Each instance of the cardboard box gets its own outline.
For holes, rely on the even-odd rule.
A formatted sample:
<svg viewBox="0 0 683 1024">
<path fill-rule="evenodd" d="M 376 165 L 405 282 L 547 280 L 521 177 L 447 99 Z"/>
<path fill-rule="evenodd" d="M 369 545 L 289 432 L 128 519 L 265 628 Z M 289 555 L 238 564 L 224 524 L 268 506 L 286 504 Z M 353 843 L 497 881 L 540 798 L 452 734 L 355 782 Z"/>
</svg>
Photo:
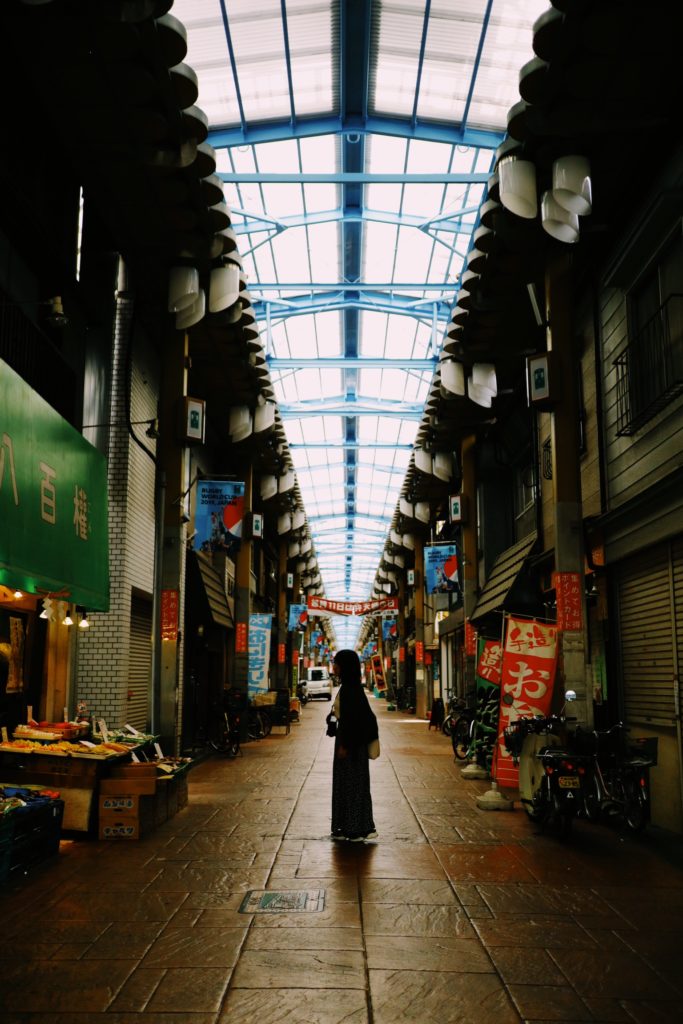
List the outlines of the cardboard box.
<svg viewBox="0 0 683 1024">
<path fill-rule="evenodd" d="M 120 816 L 116 814 L 100 814 L 98 839 L 114 840 L 138 840 L 140 837 L 140 825 L 137 817 L 127 816 Z"/>
<path fill-rule="evenodd" d="M 139 818 L 139 803 L 140 799 L 139 795 L 129 793 L 120 795 L 112 794 L 105 794 L 100 796 L 99 801 L 99 807 L 100 821 L 104 815 L 111 814 L 127 818 L 132 817 Z"/>
<path fill-rule="evenodd" d="M 157 775 L 157 769 L 156 764 L 147 762 L 129 763 L 112 766 L 109 773 L 111 778 L 133 778 L 138 779 L 143 777 L 156 779 Z"/>
<path fill-rule="evenodd" d="M 145 776 L 137 778 L 132 777 L 120 778 L 105 778 L 100 781 L 100 793 L 111 795 L 153 795 L 156 791 L 157 782 L 156 777 Z"/>
</svg>

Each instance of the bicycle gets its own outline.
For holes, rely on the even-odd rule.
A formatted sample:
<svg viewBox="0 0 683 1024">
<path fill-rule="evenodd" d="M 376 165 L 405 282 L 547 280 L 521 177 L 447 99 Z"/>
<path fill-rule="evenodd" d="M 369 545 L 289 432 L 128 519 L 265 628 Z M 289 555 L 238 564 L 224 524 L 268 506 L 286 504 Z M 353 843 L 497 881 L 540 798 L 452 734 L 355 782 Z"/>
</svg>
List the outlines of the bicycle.
<svg viewBox="0 0 683 1024">
<path fill-rule="evenodd" d="M 252 740 L 264 738 L 268 736 L 272 729 L 272 720 L 267 711 L 262 707 L 258 708 L 250 704 L 247 710 L 247 725 L 246 727 L 248 739 Z"/>
<path fill-rule="evenodd" d="M 594 730 L 592 734 L 594 750 L 585 756 L 589 772 L 584 787 L 583 811 L 587 820 L 594 821 L 602 818 L 622 820 L 633 832 L 643 831 L 650 819 L 649 769 L 657 764 L 657 737 L 632 739 L 628 750 L 625 735 L 628 731 L 622 722 L 618 722 L 609 729 L 601 732 Z M 580 745 L 583 734 L 577 729 L 577 741 Z M 601 750 L 601 745 L 609 748 Z"/>
<path fill-rule="evenodd" d="M 221 720 L 216 738 L 210 741 L 211 747 L 217 752 L 232 758 L 242 754 L 240 745 L 239 716 L 229 716 L 227 711 L 223 711 Z"/>
<path fill-rule="evenodd" d="M 499 699 L 499 691 L 497 687 L 490 687 L 479 691 L 476 707 L 463 709 L 452 730 L 451 739 L 455 757 L 459 760 L 474 758 L 483 767 L 489 767 L 498 729 Z"/>
<path fill-rule="evenodd" d="M 466 702 L 464 698 L 459 696 L 451 696 L 447 701 L 447 712 L 441 725 L 441 729 L 444 734 L 449 737 L 452 735 L 452 729 L 458 719 L 466 708 Z"/>
</svg>

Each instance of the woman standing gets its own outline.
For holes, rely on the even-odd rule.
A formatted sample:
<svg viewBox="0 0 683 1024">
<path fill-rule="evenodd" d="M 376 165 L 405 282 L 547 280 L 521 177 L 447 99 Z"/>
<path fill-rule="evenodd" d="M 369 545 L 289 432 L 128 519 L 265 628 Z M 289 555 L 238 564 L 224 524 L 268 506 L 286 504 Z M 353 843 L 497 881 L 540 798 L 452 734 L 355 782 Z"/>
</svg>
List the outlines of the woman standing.
<svg viewBox="0 0 683 1024">
<path fill-rule="evenodd" d="M 334 839 L 360 842 L 377 836 L 374 823 L 370 787 L 368 744 L 378 739 L 377 721 L 370 707 L 361 682 L 361 668 L 358 656 L 354 650 L 341 650 L 335 656 L 333 670 L 341 685 L 335 701 L 333 711 L 338 720 L 333 765 L 332 810 L 332 835 Z"/>
</svg>

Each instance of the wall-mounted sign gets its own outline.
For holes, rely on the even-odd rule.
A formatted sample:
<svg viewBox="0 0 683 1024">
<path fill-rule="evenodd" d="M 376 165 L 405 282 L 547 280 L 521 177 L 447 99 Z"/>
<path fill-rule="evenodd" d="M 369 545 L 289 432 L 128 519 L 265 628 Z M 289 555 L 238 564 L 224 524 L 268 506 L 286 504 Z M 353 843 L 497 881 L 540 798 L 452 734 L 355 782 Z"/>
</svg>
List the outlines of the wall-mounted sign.
<svg viewBox="0 0 683 1024">
<path fill-rule="evenodd" d="M 286 578 L 286 585 L 287 589 L 292 589 L 294 585 L 294 573 L 287 573 Z"/>
<path fill-rule="evenodd" d="M 307 604 L 309 611 L 322 611 L 333 614 L 353 616 L 359 616 L 386 611 L 398 611 L 398 597 L 388 597 L 356 602 L 331 600 L 316 596 L 308 596 Z"/>
<path fill-rule="evenodd" d="M 555 354 L 551 352 L 541 353 L 527 358 L 527 382 L 528 404 L 542 408 L 549 407 L 555 404 L 557 400 L 557 379 Z"/>
<path fill-rule="evenodd" d="M 426 547 L 424 552 L 425 566 L 425 580 L 427 594 L 460 592 L 459 575 L 459 564 L 456 546 L 452 544 L 440 544 Z"/>
<path fill-rule="evenodd" d="M 239 654 L 247 653 L 248 647 L 248 627 L 246 622 L 238 622 L 236 626 L 235 645 L 235 652 Z"/>
<path fill-rule="evenodd" d="M 558 631 L 579 631 L 583 629 L 582 598 L 582 585 L 581 574 L 577 572 L 553 572 L 553 584 L 556 596 L 557 626 Z"/>
<path fill-rule="evenodd" d="M 449 496 L 449 517 L 451 523 L 465 523 L 465 500 L 463 496 L 459 494 Z"/>
<path fill-rule="evenodd" d="M 415 586 L 415 569 L 407 569 L 407 582 L 408 586 Z"/>
<path fill-rule="evenodd" d="M 267 691 L 269 683 L 268 675 L 270 656 L 270 648 L 272 624 L 272 614 L 267 614 L 254 613 L 249 615 L 249 625 L 248 648 L 249 655 L 248 672 L 248 694 Z"/>
<path fill-rule="evenodd" d="M 185 397 L 182 402 L 182 414 L 180 428 L 180 438 L 188 443 L 203 443 L 205 435 L 205 401 L 200 399 Z"/>
<path fill-rule="evenodd" d="M 197 532 L 195 547 L 199 550 L 206 552 L 222 551 L 229 552 L 238 547 L 242 536 L 242 524 L 244 516 L 244 482 L 215 480 L 200 480 L 197 485 L 197 492 L 195 516 L 195 528 Z"/>
<path fill-rule="evenodd" d="M 177 590 L 166 589 L 161 591 L 160 627 L 161 637 L 162 641 L 177 641 L 178 629 L 179 593 Z"/>
<path fill-rule="evenodd" d="M 109 607 L 108 524 L 107 497 L 107 459 L 96 449 L 5 363 L 0 359 L 0 584 L 29 593 L 51 594 L 93 610 L 106 611 Z"/>
<path fill-rule="evenodd" d="M 253 538 L 261 538 L 263 535 L 263 518 L 261 514 L 253 513 L 251 519 L 251 534 Z"/>
</svg>

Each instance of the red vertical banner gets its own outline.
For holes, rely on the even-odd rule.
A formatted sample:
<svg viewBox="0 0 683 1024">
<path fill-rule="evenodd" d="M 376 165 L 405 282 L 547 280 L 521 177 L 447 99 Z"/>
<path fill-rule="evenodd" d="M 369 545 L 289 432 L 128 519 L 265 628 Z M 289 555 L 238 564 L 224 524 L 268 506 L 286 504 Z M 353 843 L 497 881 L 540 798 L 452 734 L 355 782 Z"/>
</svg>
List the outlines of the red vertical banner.
<svg viewBox="0 0 683 1024">
<path fill-rule="evenodd" d="M 469 619 L 465 621 L 465 633 L 464 642 L 466 655 L 476 657 L 477 649 L 477 634 Z"/>
<path fill-rule="evenodd" d="M 553 585 L 555 590 L 556 598 L 557 627 L 558 631 L 579 631 L 583 629 L 581 574 L 577 572 L 553 572 Z"/>
<path fill-rule="evenodd" d="M 374 678 L 374 685 L 378 692 L 384 692 L 386 689 L 386 682 L 383 669 L 382 658 L 378 655 L 373 655 L 372 660 L 372 670 Z"/>
<path fill-rule="evenodd" d="M 179 593 L 177 590 L 172 590 L 164 589 L 161 593 L 160 626 L 161 641 L 177 641 L 178 629 Z"/>
<path fill-rule="evenodd" d="M 404 663 L 405 661 L 405 647 L 400 645 L 399 650 L 399 663 Z"/>
<path fill-rule="evenodd" d="M 415 646 L 415 655 L 417 664 L 424 664 L 424 643 L 421 641 L 416 641 Z"/>
<path fill-rule="evenodd" d="M 247 623 L 241 622 L 236 623 L 235 638 L 235 653 L 247 653 L 248 647 L 248 628 Z"/>
<path fill-rule="evenodd" d="M 432 665 L 432 656 L 431 652 L 427 652 L 425 655 L 425 665 L 429 666 Z"/>
<path fill-rule="evenodd" d="M 495 685 L 500 685 L 503 651 L 502 644 L 498 641 L 494 641 L 488 640 L 483 642 L 480 651 L 479 658 L 476 669 L 476 674 L 483 679 Z"/>
<path fill-rule="evenodd" d="M 550 710 L 557 660 L 556 627 L 530 620 L 508 617 L 502 661 L 500 708 L 497 739 L 492 768 L 492 776 L 502 786 L 517 788 L 519 779 L 518 770 L 504 745 L 504 731 L 507 726 L 521 717 L 536 716 L 547 716 Z"/>
<path fill-rule="evenodd" d="M 284 643 L 278 643 L 278 664 L 285 664 L 286 658 L 286 652 Z"/>
<path fill-rule="evenodd" d="M 291 657 L 293 666 L 298 666 L 299 656 L 299 652 L 296 648 L 292 650 Z"/>
</svg>

